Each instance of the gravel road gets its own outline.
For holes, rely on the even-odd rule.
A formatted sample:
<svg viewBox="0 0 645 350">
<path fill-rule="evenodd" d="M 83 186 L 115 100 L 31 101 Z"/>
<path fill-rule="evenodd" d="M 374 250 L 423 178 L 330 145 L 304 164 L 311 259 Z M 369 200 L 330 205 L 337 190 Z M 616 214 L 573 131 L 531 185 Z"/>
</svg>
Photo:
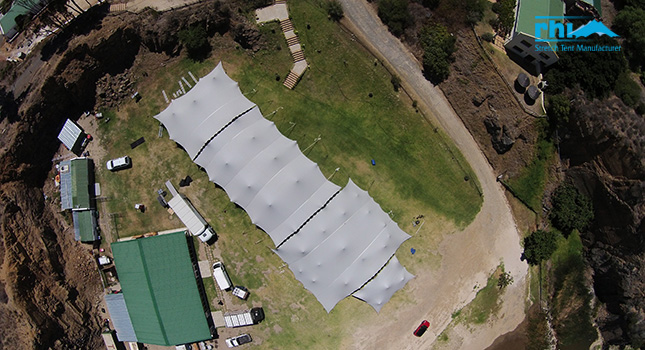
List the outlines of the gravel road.
<svg viewBox="0 0 645 350">
<path fill-rule="evenodd" d="M 527 265 L 520 261 L 521 252 L 520 237 L 503 190 L 496 181 L 496 175 L 475 141 L 440 90 L 425 79 L 422 73 L 420 64 L 401 42 L 389 33 L 378 17 L 374 9 L 364 0 L 341 0 L 346 18 L 343 22 L 369 50 L 381 60 L 390 70 L 401 78 L 403 87 L 414 98 L 430 122 L 441 127 L 461 151 L 479 179 L 484 198 L 482 209 L 473 222 L 465 229 L 445 236 L 440 246 L 441 266 L 438 270 L 419 275 L 409 284 L 416 303 L 401 309 L 382 312 L 372 324 L 361 327 L 355 335 L 351 347 L 361 349 L 429 349 L 437 337 L 450 322 L 452 313 L 470 302 L 475 296 L 477 289 L 473 286 L 485 286 L 487 278 L 500 262 L 504 262 L 505 267 L 512 275 L 515 281 L 502 296 L 503 303 L 497 317 L 478 327 L 458 325 L 452 333 L 458 335 L 455 339 L 435 344 L 434 347 L 456 349 L 483 349 L 492 343 L 497 336 L 513 330 L 525 317 L 524 309 L 526 296 Z M 428 319 L 432 326 L 423 338 L 413 338 L 412 332 L 422 319 Z"/>
</svg>

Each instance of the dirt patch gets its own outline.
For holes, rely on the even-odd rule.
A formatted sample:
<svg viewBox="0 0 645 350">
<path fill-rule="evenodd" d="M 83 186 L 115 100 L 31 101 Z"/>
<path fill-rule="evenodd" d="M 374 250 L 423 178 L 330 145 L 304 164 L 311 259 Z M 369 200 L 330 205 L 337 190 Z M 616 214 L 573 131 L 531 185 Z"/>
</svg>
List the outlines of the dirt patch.
<svg viewBox="0 0 645 350">
<path fill-rule="evenodd" d="M 468 29 L 462 29 L 455 33 L 457 51 L 454 55 L 455 59 L 449 78 L 440 85 L 451 104 L 477 142 L 494 169 L 500 174 L 515 175 L 533 159 L 534 149 L 538 137 L 534 126 L 536 119 L 523 111 L 500 76 L 496 72 L 493 65 L 481 50 L 472 30 Z M 502 155 L 494 143 L 502 141 L 509 145 Z"/>
</svg>

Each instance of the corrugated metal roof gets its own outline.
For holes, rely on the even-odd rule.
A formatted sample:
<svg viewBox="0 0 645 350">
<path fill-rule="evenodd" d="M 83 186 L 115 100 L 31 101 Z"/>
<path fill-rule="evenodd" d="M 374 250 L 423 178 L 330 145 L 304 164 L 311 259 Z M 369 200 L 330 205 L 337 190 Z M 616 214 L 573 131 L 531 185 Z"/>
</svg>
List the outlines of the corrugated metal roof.
<svg viewBox="0 0 645 350">
<path fill-rule="evenodd" d="M 74 147 L 80 138 L 84 137 L 84 133 L 80 127 L 75 123 L 69 119 L 65 123 L 63 127 L 58 136 L 58 139 L 71 151 L 73 151 Z"/>
<path fill-rule="evenodd" d="M 181 232 L 113 243 L 112 248 L 117 271 L 136 336 L 139 342 L 166 346 L 193 342 L 210 339 L 211 335 L 199 293 L 185 233 Z"/>
<path fill-rule="evenodd" d="M 128 311 L 123 294 L 119 293 L 117 294 L 109 294 L 105 296 L 106 304 L 113 324 L 116 331 L 117 338 L 122 341 L 138 342 Z"/>
<path fill-rule="evenodd" d="M 98 240 L 97 223 L 97 214 L 95 210 L 85 210 L 83 211 L 73 211 L 73 217 L 75 237 L 76 241 L 87 242 L 92 242 Z"/>
<path fill-rule="evenodd" d="M 90 191 L 90 180 L 91 159 L 87 158 L 76 158 L 71 161 L 71 175 L 72 179 L 71 183 L 72 187 L 72 210 L 81 209 L 87 209 L 91 208 Z M 93 190 L 93 183 L 92 188 Z"/>
<path fill-rule="evenodd" d="M 549 19 L 536 19 L 535 16 L 563 16 L 564 12 L 564 3 L 560 0 L 520 0 L 518 7 L 519 14 L 518 14 L 517 19 L 516 32 L 520 32 L 535 37 L 535 24 L 538 22 L 543 23 Z"/>
<path fill-rule="evenodd" d="M 71 160 L 66 160 L 61 162 L 59 166 L 60 180 L 61 206 L 61 210 L 73 209 L 72 198 L 72 187 L 71 164 Z"/>
</svg>

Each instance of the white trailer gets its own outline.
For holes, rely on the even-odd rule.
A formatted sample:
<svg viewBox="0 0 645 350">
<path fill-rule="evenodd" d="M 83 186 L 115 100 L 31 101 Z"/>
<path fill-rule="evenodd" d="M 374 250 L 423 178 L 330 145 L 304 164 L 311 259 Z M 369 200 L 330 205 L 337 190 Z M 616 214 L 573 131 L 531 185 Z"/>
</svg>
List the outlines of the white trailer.
<svg viewBox="0 0 645 350">
<path fill-rule="evenodd" d="M 185 196 L 174 191 L 174 187 L 170 184 L 169 189 L 171 193 L 175 194 L 173 198 L 168 201 L 168 204 L 177 216 L 188 229 L 191 234 L 195 236 L 198 236 L 201 241 L 207 242 L 213 238 L 215 234 L 206 221 L 198 212 Z"/>
<path fill-rule="evenodd" d="M 237 312 L 228 313 L 224 315 L 225 325 L 229 328 L 233 328 L 247 326 L 257 324 L 264 320 L 264 313 L 263 308 L 259 307 L 248 310 Z"/>
</svg>

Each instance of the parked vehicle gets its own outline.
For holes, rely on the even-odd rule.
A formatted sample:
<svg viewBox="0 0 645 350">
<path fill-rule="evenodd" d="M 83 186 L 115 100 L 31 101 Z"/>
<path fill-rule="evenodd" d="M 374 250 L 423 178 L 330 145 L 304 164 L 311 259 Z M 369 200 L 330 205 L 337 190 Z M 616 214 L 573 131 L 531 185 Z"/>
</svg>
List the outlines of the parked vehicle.
<svg viewBox="0 0 645 350">
<path fill-rule="evenodd" d="M 248 298 L 249 294 L 249 292 L 245 287 L 241 286 L 235 286 L 232 292 L 233 295 L 243 300 L 245 300 Z"/>
<path fill-rule="evenodd" d="M 123 157 L 118 158 L 110 160 L 106 163 L 106 165 L 107 169 L 111 171 L 116 171 L 127 168 L 131 167 L 132 163 L 131 164 L 131 159 L 128 155 Z"/>
<path fill-rule="evenodd" d="M 429 327 L 429 322 L 426 320 L 424 320 L 417 328 L 413 333 L 415 336 L 420 337 L 426 332 Z"/>
<path fill-rule="evenodd" d="M 170 200 L 167 203 L 177 216 L 188 229 L 191 234 L 198 237 L 202 242 L 207 243 L 214 240 L 216 234 L 212 228 L 208 224 L 204 218 L 203 218 L 186 197 L 181 194 L 177 194 Z"/>
<path fill-rule="evenodd" d="M 225 314 L 224 317 L 226 327 L 231 328 L 247 326 L 260 323 L 265 317 L 264 310 L 260 307 L 254 309 L 238 312 L 234 312 Z"/>
<path fill-rule="evenodd" d="M 222 262 L 215 262 L 212 267 L 213 269 L 213 277 L 221 290 L 223 291 L 227 291 L 231 289 L 232 285 L 231 281 L 228 275 Z"/>
<path fill-rule="evenodd" d="M 252 342 L 252 338 L 247 334 L 243 334 L 238 336 L 226 339 L 225 341 L 227 346 L 230 348 L 239 346 L 248 343 Z"/>
</svg>

